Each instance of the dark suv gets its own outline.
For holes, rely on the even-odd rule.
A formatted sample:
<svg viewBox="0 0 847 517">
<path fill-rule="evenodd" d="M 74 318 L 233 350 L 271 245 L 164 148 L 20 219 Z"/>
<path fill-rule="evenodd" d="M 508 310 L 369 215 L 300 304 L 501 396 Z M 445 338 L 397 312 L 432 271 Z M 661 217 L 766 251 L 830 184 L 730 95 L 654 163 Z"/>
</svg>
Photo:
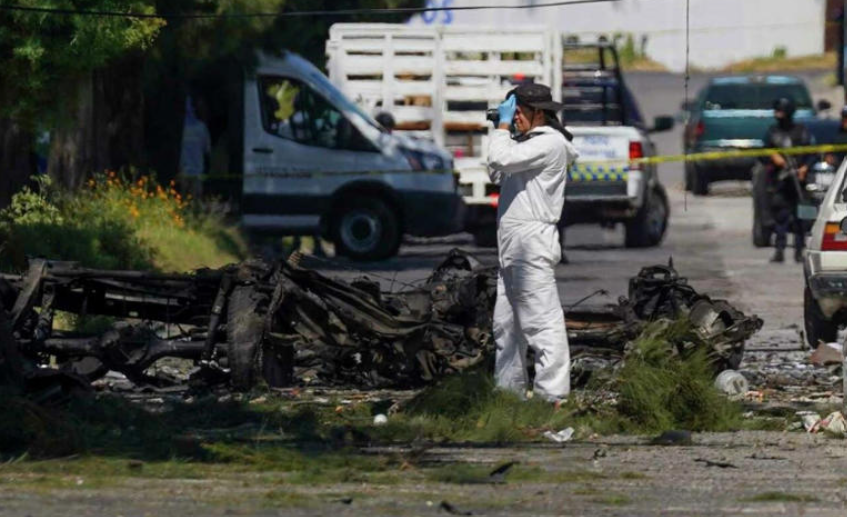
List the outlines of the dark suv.
<svg viewBox="0 0 847 517">
<path fill-rule="evenodd" d="M 784 96 L 793 99 L 797 108 L 795 119 L 801 123 L 816 118 L 816 111 L 807 87 L 801 79 L 795 77 L 770 75 L 766 76 L 735 76 L 714 78 L 702 89 L 693 104 L 683 107 L 691 110 L 690 124 L 684 129 L 683 144 L 687 153 L 763 148 L 763 138 L 773 121 L 773 101 Z M 756 158 L 732 158 L 718 161 L 691 162 L 687 164 L 685 174 L 685 187 L 697 195 L 706 195 L 712 182 L 727 180 L 749 180 Z M 820 101 L 819 109 L 827 109 L 831 106 L 825 101 Z"/>
</svg>

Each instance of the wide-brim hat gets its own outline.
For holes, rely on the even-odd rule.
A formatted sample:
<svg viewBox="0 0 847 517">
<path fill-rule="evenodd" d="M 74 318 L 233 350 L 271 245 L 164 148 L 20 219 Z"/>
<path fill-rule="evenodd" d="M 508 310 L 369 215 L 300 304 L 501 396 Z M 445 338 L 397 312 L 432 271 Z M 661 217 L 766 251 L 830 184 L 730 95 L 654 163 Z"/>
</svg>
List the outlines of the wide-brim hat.
<svg viewBox="0 0 847 517">
<path fill-rule="evenodd" d="M 548 111 L 558 112 L 563 110 L 565 106 L 561 103 L 553 101 L 550 88 L 541 84 L 529 83 L 531 84 L 523 84 L 510 91 L 509 94 L 515 94 L 518 104 L 528 106 L 537 109 Z"/>
</svg>

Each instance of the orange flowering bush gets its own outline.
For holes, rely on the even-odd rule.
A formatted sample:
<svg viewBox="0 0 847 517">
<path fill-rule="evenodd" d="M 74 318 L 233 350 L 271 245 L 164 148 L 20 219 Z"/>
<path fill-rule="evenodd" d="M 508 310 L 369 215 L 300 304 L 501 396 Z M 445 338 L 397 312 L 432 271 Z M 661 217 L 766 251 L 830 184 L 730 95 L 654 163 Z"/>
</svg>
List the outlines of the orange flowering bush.
<svg viewBox="0 0 847 517">
<path fill-rule="evenodd" d="M 184 271 L 201 267 L 218 267 L 241 259 L 247 254 L 237 229 L 225 222 L 222 216 L 202 213 L 192 207 L 191 197 L 180 194 L 175 182 L 160 184 L 154 176 L 107 171 L 92 176 L 82 188 L 75 192 L 63 192 L 52 187 L 48 177 L 40 176 L 38 190 L 27 189 L 16 196 L 11 207 L 0 213 L 0 238 L 6 245 L 0 248 L 0 267 L 7 269 L 20 269 L 26 266 L 26 257 L 37 256 L 57 260 L 74 260 L 88 267 L 117 269 L 124 268 L 149 268 L 172 271 Z"/>
<path fill-rule="evenodd" d="M 83 210 L 89 209 L 106 210 L 111 217 L 128 218 L 143 226 L 160 225 L 181 228 L 186 227 L 185 214 L 191 197 L 185 198 L 179 193 L 173 180 L 166 187 L 158 183 L 155 177 L 146 175 L 134 176 L 127 174 L 119 174 L 114 171 L 108 171 L 104 173 L 94 175 L 87 183 L 87 190 L 78 198 Z"/>
</svg>

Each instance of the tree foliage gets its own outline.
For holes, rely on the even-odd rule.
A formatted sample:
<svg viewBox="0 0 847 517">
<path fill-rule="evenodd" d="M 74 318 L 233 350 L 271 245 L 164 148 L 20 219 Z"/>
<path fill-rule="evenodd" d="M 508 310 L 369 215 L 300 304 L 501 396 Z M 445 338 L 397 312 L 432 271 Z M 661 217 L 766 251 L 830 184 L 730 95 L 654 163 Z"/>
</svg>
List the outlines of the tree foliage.
<svg viewBox="0 0 847 517">
<path fill-rule="evenodd" d="M 54 121 L 57 114 L 66 112 L 65 99 L 59 92 L 65 91 L 61 86 L 72 78 L 104 66 L 112 59 L 133 50 L 149 48 L 164 25 L 164 20 L 110 17 L 100 17 L 9 11 L 0 11 L 0 66 L 4 72 L 0 76 L 0 98 L 5 99 L 0 105 L 0 115 L 31 125 Z M 149 2 L 138 0 L 45 0 L 37 2 L 21 2 L 25 5 L 78 10 L 97 9 L 138 13 L 154 13 L 155 9 Z"/>
<path fill-rule="evenodd" d="M 250 13 L 420 6 L 425 0 L 17 0 L 16 5 L 61 9 L 160 14 L 165 18 L 134 18 L 53 14 L 0 10 L 0 141 L 4 148 L 19 147 L 41 129 L 52 130 L 50 173 L 64 186 L 81 186 L 83 177 L 102 169 L 136 165 L 156 171 L 166 180 L 177 172 L 186 96 L 199 94 L 211 110 L 208 121 L 214 136 L 238 143 L 238 127 L 232 126 L 238 117 L 241 73 L 252 65 L 257 47 L 276 51 L 285 48 L 295 51 L 321 67 L 325 61 L 325 41 L 332 23 L 363 21 L 399 22 L 404 16 L 380 16 L 260 17 L 222 16 L 205 19 L 185 18 L 180 14 L 206 13 L 224 15 Z M 15 177 L 26 178 L 32 165 L 13 166 L 0 159 L 0 174 L 18 167 Z M 237 149 L 230 151 L 229 163 L 237 163 Z M 0 185 L 0 203 L 7 198 L 6 187 Z"/>
</svg>

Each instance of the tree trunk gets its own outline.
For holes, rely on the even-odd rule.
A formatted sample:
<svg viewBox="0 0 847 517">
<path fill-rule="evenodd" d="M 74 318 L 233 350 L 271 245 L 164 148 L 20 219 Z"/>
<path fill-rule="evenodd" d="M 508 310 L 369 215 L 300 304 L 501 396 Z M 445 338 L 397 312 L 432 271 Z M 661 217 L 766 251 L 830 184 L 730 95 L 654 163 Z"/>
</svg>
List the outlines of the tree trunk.
<svg viewBox="0 0 847 517">
<path fill-rule="evenodd" d="M 106 131 L 109 143 L 108 166 L 114 170 L 130 166 L 145 168 L 149 162 L 145 154 L 144 137 L 145 111 L 145 100 L 143 92 L 143 54 L 138 53 L 123 59 L 104 70 L 95 74 L 96 80 L 102 81 L 105 97 L 104 101 L 108 109 L 108 118 Z"/>
<path fill-rule="evenodd" d="M 8 206 L 13 195 L 22 188 L 36 171 L 32 153 L 32 149 L 34 138 L 31 132 L 9 119 L 0 118 L 0 209 Z"/>
<path fill-rule="evenodd" d="M 106 169 L 109 165 L 109 141 L 106 129 L 107 109 L 104 102 L 103 85 L 102 77 L 92 72 L 79 77 L 67 79 L 68 89 L 64 98 L 68 99 L 69 108 L 71 115 L 70 119 L 64 121 L 52 132 L 48 173 L 58 184 L 69 189 L 75 189 L 82 185 L 86 177 L 92 173 Z"/>
<path fill-rule="evenodd" d="M 72 117 L 53 132 L 48 172 L 59 184 L 71 189 L 79 187 L 90 174 L 110 169 L 116 170 L 129 166 L 145 167 L 146 163 L 144 151 L 144 98 L 142 86 L 142 55 L 130 55 L 103 69 L 97 70 L 71 83 L 67 96 Z"/>
</svg>

